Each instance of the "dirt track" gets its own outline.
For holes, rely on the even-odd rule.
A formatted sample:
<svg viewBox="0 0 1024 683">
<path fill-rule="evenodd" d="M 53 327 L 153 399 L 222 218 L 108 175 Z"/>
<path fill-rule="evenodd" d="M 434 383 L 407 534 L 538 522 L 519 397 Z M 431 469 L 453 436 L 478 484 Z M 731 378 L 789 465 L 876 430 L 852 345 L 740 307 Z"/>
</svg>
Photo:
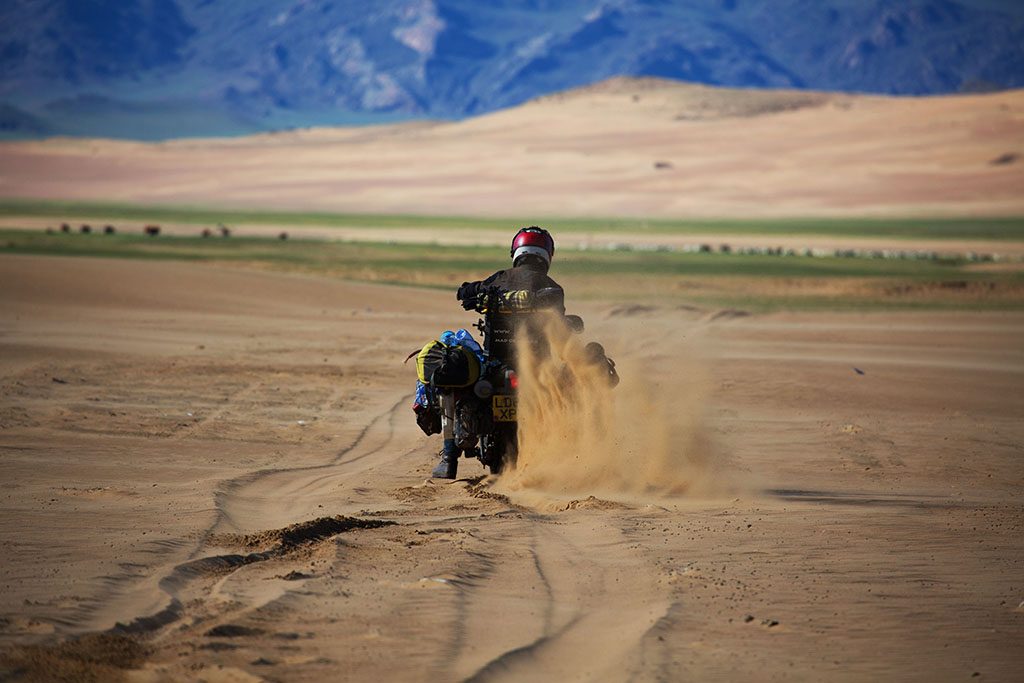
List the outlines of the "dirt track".
<svg viewBox="0 0 1024 683">
<path fill-rule="evenodd" d="M 703 449 L 683 474 L 695 483 L 692 495 L 667 498 L 616 488 L 564 494 L 555 480 L 546 490 L 523 490 L 483 479 L 477 463 L 465 460 L 455 484 L 426 481 L 438 444 L 417 432 L 408 406 L 413 372 L 399 360 L 440 328 L 473 322 L 447 294 L 181 264 L 5 256 L 0 265 L 0 644 L 6 666 L 67 667 L 105 679 L 121 665 L 137 680 L 531 680 L 539 679 L 918 680 L 1012 680 L 1024 665 L 1023 502 L 1024 316 L 1013 314 L 742 315 L 729 312 L 591 306 L 581 311 L 589 329 L 634 374 L 669 377 L 662 404 L 685 406 Z M 23 646 L 111 628 L 119 622 L 141 638 L 146 653 L 106 664 Z M 349 530 L 345 521 L 276 534 L 290 524 L 338 515 L 396 524 Z M 641 330 L 654 342 L 629 343 Z"/>
</svg>

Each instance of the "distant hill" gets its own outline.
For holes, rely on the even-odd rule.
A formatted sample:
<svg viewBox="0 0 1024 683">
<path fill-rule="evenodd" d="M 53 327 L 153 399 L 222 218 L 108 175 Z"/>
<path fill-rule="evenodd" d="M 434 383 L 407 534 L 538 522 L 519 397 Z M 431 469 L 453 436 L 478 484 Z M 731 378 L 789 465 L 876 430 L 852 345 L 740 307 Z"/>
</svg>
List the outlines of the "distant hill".
<svg viewBox="0 0 1024 683">
<path fill-rule="evenodd" d="M 305 0 L 24 0 L 0 7 L 0 136 L 34 136 L 57 133 L 147 138 L 231 134 L 307 125 L 339 125 L 417 117 L 458 118 L 516 105 L 537 96 L 624 75 L 649 76 L 736 87 L 787 88 L 914 95 L 1024 87 L 1024 2 L 1015 0 L 775 0 L 766 3 L 743 0 L 497 0 L 376 0 L 366 3 Z"/>
<path fill-rule="evenodd" d="M 969 95 L 911 98 L 778 89 L 731 89 L 653 78 L 616 77 L 607 81 L 537 98 L 523 105 L 457 121 L 427 121 L 363 128 L 320 128 L 209 140 L 179 140 L 157 143 L 66 139 L 0 143 L 0 197 L 251 210 L 257 209 L 323 213 L 510 217 L 542 222 L 548 217 L 722 218 L 923 217 L 1024 216 L 1024 89 Z M 391 239 L 379 233 L 334 234 L 345 239 Z"/>
</svg>

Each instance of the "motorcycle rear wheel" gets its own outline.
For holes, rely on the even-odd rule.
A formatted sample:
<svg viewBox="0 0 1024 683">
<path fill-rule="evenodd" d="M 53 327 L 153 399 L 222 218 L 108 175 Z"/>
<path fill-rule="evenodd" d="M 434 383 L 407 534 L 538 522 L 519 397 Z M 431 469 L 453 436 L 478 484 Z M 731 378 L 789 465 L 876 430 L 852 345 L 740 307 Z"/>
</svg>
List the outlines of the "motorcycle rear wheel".
<svg viewBox="0 0 1024 683">
<path fill-rule="evenodd" d="M 491 474 L 497 475 L 508 469 L 514 468 L 517 460 L 518 450 L 516 433 L 514 431 L 495 434 L 491 437 L 495 440 L 490 452 L 486 465 Z"/>
</svg>

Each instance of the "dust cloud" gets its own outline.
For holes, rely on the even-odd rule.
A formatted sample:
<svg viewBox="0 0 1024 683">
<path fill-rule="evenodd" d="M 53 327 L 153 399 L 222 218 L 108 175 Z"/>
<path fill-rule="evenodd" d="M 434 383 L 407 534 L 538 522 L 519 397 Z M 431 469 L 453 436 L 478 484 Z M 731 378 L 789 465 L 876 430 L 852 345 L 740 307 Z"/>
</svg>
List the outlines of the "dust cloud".
<svg viewBox="0 0 1024 683">
<path fill-rule="evenodd" d="M 517 466 L 500 477 L 499 486 L 510 491 L 534 490 L 557 495 L 595 495 L 611 497 L 698 495 L 717 495 L 724 487 L 704 425 L 704 401 L 709 383 L 686 345 L 656 342 L 628 345 L 622 358 L 618 348 L 614 352 L 620 384 L 612 388 L 606 367 L 594 359 L 581 337 L 567 333 L 563 324 L 553 316 L 533 331 L 543 341 L 530 344 L 522 334 L 519 340 L 519 452 Z"/>
</svg>

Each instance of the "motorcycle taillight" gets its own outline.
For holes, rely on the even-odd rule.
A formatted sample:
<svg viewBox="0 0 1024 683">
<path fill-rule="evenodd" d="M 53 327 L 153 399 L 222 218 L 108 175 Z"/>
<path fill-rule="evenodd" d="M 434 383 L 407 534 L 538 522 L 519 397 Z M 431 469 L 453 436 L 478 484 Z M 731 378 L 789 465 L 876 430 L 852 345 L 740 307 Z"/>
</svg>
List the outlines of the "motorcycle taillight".
<svg viewBox="0 0 1024 683">
<path fill-rule="evenodd" d="M 513 371 L 508 371 L 508 383 L 511 389 L 516 390 L 518 389 L 518 378 L 517 374 Z"/>
</svg>

